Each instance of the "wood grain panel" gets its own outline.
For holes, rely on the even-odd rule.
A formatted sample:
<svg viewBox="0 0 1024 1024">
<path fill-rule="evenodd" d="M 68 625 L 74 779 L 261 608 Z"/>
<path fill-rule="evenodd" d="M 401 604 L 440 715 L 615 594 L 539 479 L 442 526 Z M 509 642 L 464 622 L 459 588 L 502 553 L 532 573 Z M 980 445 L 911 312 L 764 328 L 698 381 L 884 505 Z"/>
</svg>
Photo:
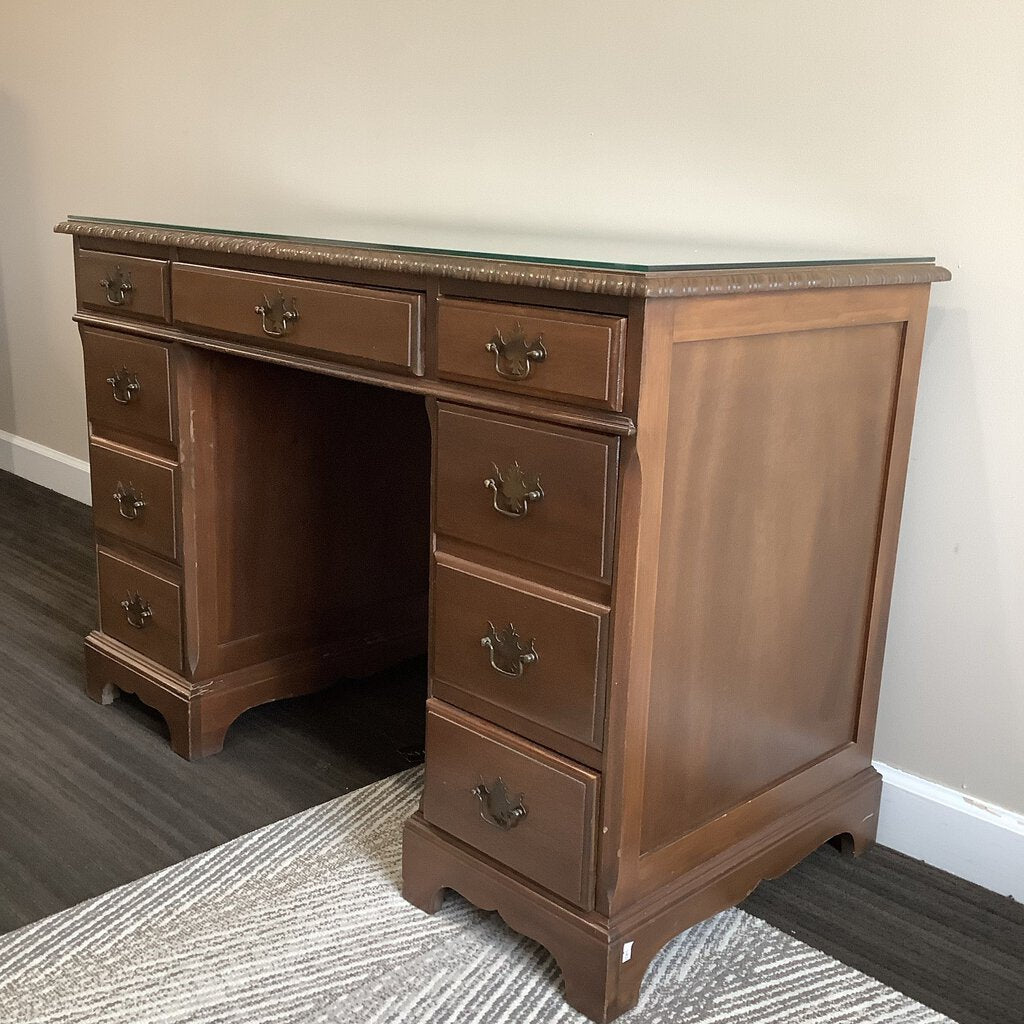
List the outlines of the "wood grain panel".
<svg viewBox="0 0 1024 1024">
<path fill-rule="evenodd" d="M 107 443 L 93 442 L 90 446 L 90 461 L 93 517 L 96 528 L 151 551 L 171 561 L 176 561 L 177 554 L 175 468 L 172 464 Z M 125 518 L 114 492 L 128 486 L 146 503 L 136 513 L 136 518 Z"/>
<path fill-rule="evenodd" d="M 439 534 L 446 534 L 489 549 L 593 579 L 610 578 L 610 544 L 613 531 L 618 439 L 441 405 L 438 414 L 435 528 Z M 495 510 L 493 493 L 483 482 L 515 464 L 538 477 L 545 497 L 529 504 L 527 514 L 514 519 Z"/>
<path fill-rule="evenodd" d="M 168 346 L 159 342 L 143 340 L 105 331 L 83 328 L 81 332 L 84 355 L 87 411 L 94 433 L 102 434 L 107 427 L 117 432 L 169 443 L 175 440 L 174 422 L 171 411 L 171 388 Z M 133 376 L 140 386 L 126 404 L 115 400 L 112 386 L 107 380 L 120 371 Z"/>
<path fill-rule="evenodd" d="M 302 281 L 294 278 L 175 264 L 172 275 L 174 322 L 220 332 L 243 335 L 273 347 L 304 349 L 422 373 L 421 327 L 422 321 L 422 296 L 418 293 Z M 298 314 L 298 319 L 289 324 L 283 338 L 266 335 L 255 307 L 282 296 Z"/>
<path fill-rule="evenodd" d="M 446 700 L 479 713 L 479 701 L 507 710 L 527 720 L 520 725 L 524 735 L 541 743 L 548 733 L 531 733 L 529 722 L 591 745 L 600 747 L 605 676 L 608 611 L 583 604 L 567 596 L 523 592 L 523 583 L 503 574 L 492 580 L 468 563 L 438 564 L 435 574 L 433 602 L 433 676 L 444 683 Z M 503 675 L 492 666 L 488 650 L 480 643 L 492 622 L 499 629 L 513 623 L 526 647 L 533 646 L 538 660 L 526 666 L 520 678 Z M 471 708 L 459 703 L 465 694 L 477 699 Z"/>
<path fill-rule="evenodd" d="M 169 284 L 169 261 L 80 250 L 75 259 L 75 281 L 79 307 L 98 310 L 120 316 L 137 316 L 165 321 L 170 319 Z M 106 280 L 127 280 L 131 286 L 123 295 L 115 290 L 111 291 L 102 283 Z M 124 299 L 121 305 L 110 301 L 111 296 Z"/>
<path fill-rule="evenodd" d="M 622 407 L 622 365 L 625 318 L 512 304 L 441 298 L 438 303 L 438 372 L 441 377 L 539 397 L 546 397 L 620 411 Z M 486 349 L 499 332 L 506 341 L 518 331 L 522 331 L 530 344 L 540 338 L 547 353 L 543 361 L 532 363 L 528 376 L 521 380 L 511 380 L 498 374 L 494 354 Z"/>
<path fill-rule="evenodd" d="M 427 731 L 427 764 L 422 809 L 427 820 L 585 910 L 593 906 L 594 858 L 598 775 L 495 727 L 432 700 L 428 702 Z M 515 799 L 521 795 L 526 817 L 507 832 L 482 817 L 482 804 L 473 791 L 481 783 L 491 788 L 500 777 Z"/>
<path fill-rule="evenodd" d="M 182 670 L 182 653 L 181 589 L 179 583 L 141 568 L 100 548 L 97 553 L 99 585 L 99 614 L 101 631 L 175 672 Z M 151 608 L 152 616 L 141 629 L 130 625 L 121 603 L 126 597 L 137 593 Z"/>
<path fill-rule="evenodd" d="M 672 358 L 661 541 L 663 569 L 659 572 L 645 770 L 642 849 L 652 851 L 855 739 L 871 593 L 904 327 L 902 323 L 675 344 Z"/>
</svg>

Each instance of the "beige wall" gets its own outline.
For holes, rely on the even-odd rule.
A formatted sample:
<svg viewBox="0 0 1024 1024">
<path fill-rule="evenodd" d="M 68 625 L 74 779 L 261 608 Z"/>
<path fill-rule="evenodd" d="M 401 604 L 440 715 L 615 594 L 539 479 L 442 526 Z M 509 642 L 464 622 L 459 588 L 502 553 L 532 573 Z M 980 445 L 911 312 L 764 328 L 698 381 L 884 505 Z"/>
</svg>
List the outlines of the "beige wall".
<svg viewBox="0 0 1024 1024">
<path fill-rule="evenodd" d="M 353 215 L 483 226 L 695 236 L 938 257 L 954 271 L 954 283 L 936 287 L 924 366 L 890 629 L 877 754 L 890 764 L 1024 812 L 1024 529 L 1024 364 L 1020 310 L 1024 217 L 1024 5 L 1015 0 L 804 2 L 444 2 L 127 2 L 6 0 L 0 37 L 0 428 L 80 457 L 86 452 L 79 351 L 68 317 L 73 300 L 69 242 L 48 230 L 66 212 L 323 235 Z"/>
</svg>

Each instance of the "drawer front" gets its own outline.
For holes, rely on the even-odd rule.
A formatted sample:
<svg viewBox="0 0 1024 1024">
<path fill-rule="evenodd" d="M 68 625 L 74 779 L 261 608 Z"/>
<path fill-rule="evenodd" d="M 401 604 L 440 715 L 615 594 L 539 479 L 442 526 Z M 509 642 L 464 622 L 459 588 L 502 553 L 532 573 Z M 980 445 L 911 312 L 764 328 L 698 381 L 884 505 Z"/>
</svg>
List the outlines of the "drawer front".
<svg viewBox="0 0 1024 1024">
<path fill-rule="evenodd" d="M 540 397 L 620 411 L 622 407 L 622 366 L 626 320 L 620 317 L 468 300 L 440 299 L 438 314 L 438 365 L 440 377 L 469 382 Z"/>
<path fill-rule="evenodd" d="M 176 560 L 177 552 L 175 522 L 175 471 L 173 465 L 136 453 L 95 442 L 90 445 L 90 459 L 93 515 L 95 527 L 146 549 L 171 561 Z"/>
<path fill-rule="evenodd" d="M 169 669 L 180 672 L 182 667 L 181 590 L 177 583 L 125 561 L 109 552 L 99 549 L 98 555 L 100 630 Z"/>
<path fill-rule="evenodd" d="M 81 250 L 75 260 L 75 275 L 78 303 L 81 308 L 101 310 L 105 312 L 168 321 L 169 317 L 169 261 L 123 256 L 116 254 Z"/>
<path fill-rule="evenodd" d="M 173 442 L 175 434 L 172 413 L 169 356 L 168 348 L 161 343 L 136 339 L 110 332 L 82 329 L 85 370 L 85 383 L 88 415 L 95 433 L 103 433 L 103 427 L 168 443 Z"/>
<path fill-rule="evenodd" d="M 600 749 L 606 667 L 607 611 L 560 599 L 537 596 L 476 574 L 468 567 L 461 569 L 439 564 L 436 569 L 434 593 L 433 660 L 434 694 L 460 707 L 465 695 L 506 710 L 549 729 Z M 532 738 L 542 742 L 545 737 L 535 734 Z M 526 726 L 518 730 L 529 736 Z"/>
<path fill-rule="evenodd" d="M 593 907 L 598 775 L 490 725 L 432 701 L 428 703 L 425 784 L 422 806 L 426 820 L 545 888 L 587 910 Z"/>
<path fill-rule="evenodd" d="M 438 532 L 503 553 L 596 580 L 607 580 L 609 576 L 617 473 L 618 442 L 615 438 L 494 415 L 485 415 L 451 406 L 441 406 L 438 412 L 435 523 Z"/>
<path fill-rule="evenodd" d="M 172 276 L 174 320 L 180 324 L 247 336 L 263 343 L 311 350 L 327 356 L 349 358 L 422 373 L 422 297 L 416 293 L 297 281 L 292 278 L 174 264 Z"/>
</svg>

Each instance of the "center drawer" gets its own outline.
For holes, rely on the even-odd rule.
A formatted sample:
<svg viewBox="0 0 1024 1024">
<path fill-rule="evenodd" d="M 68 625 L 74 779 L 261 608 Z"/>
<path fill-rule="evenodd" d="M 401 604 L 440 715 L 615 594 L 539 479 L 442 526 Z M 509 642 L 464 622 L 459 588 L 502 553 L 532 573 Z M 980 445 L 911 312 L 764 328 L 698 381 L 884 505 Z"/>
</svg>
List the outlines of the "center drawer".
<svg viewBox="0 0 1024 1024">
<path fill-rule="evenodd" d="M 512 556 L 599 581 L 610 579 L 619 442 L 616 438 L 493 414 L 484 414 L 459 407 L 441 405 L 438 412 L 435 522 L 436 532 Z"/>
<path fill-rule="evenodd" d="M 422 807 L 426 820 L 585 910 L 594 905 L 595 865 L 599 775 L 519 738 L 432 700 L 428 702 L 426 737 L 427 762 Z"/>
<path fill-rule="evenodd" d="M 245 336 L 264 343 L 311 350 L 325 355 L 402 368 L 422 375 L 422 296 L 417 293 L 298 280 L 291 278 L 175 263 L 172 270 L 172 299 L 174 323 Z"/>
</svg>

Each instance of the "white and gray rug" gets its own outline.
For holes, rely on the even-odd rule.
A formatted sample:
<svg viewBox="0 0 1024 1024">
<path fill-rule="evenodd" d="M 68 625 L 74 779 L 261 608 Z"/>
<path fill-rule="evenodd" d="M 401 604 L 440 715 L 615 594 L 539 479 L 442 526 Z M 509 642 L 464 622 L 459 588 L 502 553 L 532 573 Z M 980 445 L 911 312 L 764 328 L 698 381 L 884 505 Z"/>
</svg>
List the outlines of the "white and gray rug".
<svg viewBox="0 0 1024 1024">
<path fill-rule="evenodd" d="M 329 802 L 0 938 L 0 1020 L 5 1024 L 480 1024 L 581 1024 L 585 1019 L 562 1002 L 559 971 L 543 948 L 509 931 L 495 915 L 483 914 L 451 895 L 440 913 L 429 918 L 400 898 L 400 837 L 402 821 L 415 809 L 420 789 L 419 771 L 411 771 Z M 684 933 L 664 949 L 649 970 L 637 1009 L 619 1019 L 626 1024 L 949 1024 L 948 1019 L 739 910 L 730 910 Z"/>
</svg>

